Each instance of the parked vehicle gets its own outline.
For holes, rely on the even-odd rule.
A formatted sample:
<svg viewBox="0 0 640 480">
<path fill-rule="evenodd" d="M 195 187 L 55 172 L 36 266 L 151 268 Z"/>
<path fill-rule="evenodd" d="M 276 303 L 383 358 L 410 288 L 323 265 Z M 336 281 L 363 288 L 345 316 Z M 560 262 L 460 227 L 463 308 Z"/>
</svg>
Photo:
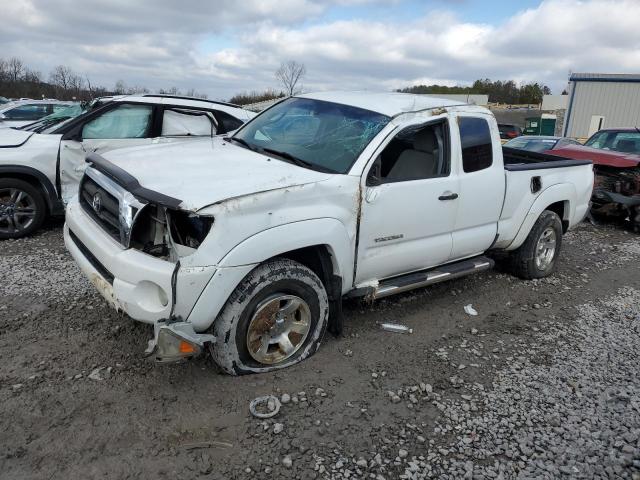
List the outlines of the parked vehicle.
<svg viewBox="0 0 640 480">
<path fill-rule="evenodd" d="M 626 129 L 607 129 L 601 130 L 592 135 L 585 143 L 585 146 L 597 149 L 617 151 L 623 153 L 628 153 L 640 155 L 640 130 L 637 128 L 628 128 Z"/>
<path fill-rule="evenodd" d="M 2 96 L 0 96 L 0 105 L 3 105 L 8 103 L 11 101 L 7 98 Z"/>
<path fill-rule="evenodd" d="M 0 128 L 15 127 L 20 127 L 33 122 L 53 113 L 55 113 L 72 105 L 78 102 L 68 102 L 53 100 L 19 100 L 19 101 L 7 103 L 0 107 Z"/>
<path fill-rule="evenodd" d="M 103 152 L 128 146 L 145 145 L 188 140 L 226 133 L 236 129 L 255 114 L 229 104 L 185 97 L 151 95 L 106 97 L 99 100 L 98 106 L 75 118 L 64 121 L 52 128 L 46 128 L 41 132 L 16 129 L 0 129 L 0 239 L 24 237 L 38 229 L 47 216 L 63 213 L 66 202 L 77 193 L 78 185 L 86 165 L 85 158 L 88 152 Z"/>
<path fill-rule="evenodd" d="M 582 146 L 568 146 L 553 150 L 552 154 L 557 154 L 563 157 L 577 159 L 589 159 L 593 161 L 595 177 L 591 211 L 592 215 L 598 219 L 620 221 L 629 221 L 634 229 L 640 232 L 640 153 L 638 149 L 640 145 L 640 133 L 635 129 L 610 129 L 597 132 Z"/>
<path fill-rule="evenodd" d="M 519 126 L 511 124 L 498 124 L 499 133 L 501 139 L 512 139 L 518 137 L 522 135 L 522 130 Z"/>
<path fill-rule="evenodd" d="M 580 145 L 580 143 L 573 139 L 564 137 L 548 136 L 536 136 L 524 135 L 508 141 L 504 145 L 505 147 L 537 152 L 543 152 L 570 145 Z"/>
<path fill-rule="evenodd" d="M 560 251 L 563 233 L 581 221 L 588 209 L 593 179 L 591 163 L 501 147 L 496 120 L 486 108 L 418 95 L 327 92 L 290 97 L 269 108 L 228 137 L 177 145 L 147 146 L 91 155 L 77 197 L 68 206 L 64 236 L 66 246 L 84 273 L 113 307 L 155 327 L 149 351 L 161 362 L 192 356 L 209 347 L 217 364 L 230 374 L 261 372 L 293 365 L 316 352 L 327 329 L 337 333 L 342 329 L 341 301 L 344 296 L 374 299 L 492 268 L 487 251 L 508 252 L 515 273 L 523 278 L 541 278 L 553 273 Z"/>
</svg>

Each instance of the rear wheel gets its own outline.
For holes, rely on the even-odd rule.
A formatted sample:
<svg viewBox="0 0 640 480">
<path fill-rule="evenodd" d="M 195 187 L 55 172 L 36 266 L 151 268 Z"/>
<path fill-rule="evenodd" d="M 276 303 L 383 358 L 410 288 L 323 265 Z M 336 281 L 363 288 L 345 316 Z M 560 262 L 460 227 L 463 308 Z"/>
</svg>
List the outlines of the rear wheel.
<svg viewBox="0 0 640 480">
<path fill-rule="evenodd" d="M 525 279 L 541 278 L 552 274 L 556 266 L 556 262 L 560 252 L 562 243 L 562 224 L 558 215 L 554 212 L 545 210 L 536 221 L 525 241 L 521 246 L 510 254 L 510 263 L 514 274 Z"/>
<path fill-rule="evenodd" d="M 0 239 L 14 239 L 23 237 L 31 234 L 41 226 L 46 217 L 46 204 L 42 195 L 36 187 L 22 180 L 9 178 L 0 179 Z"/>
<path fill-rule="evenodd" d="M 257 267 L 247 275 L 228 300 L 213 326 L 213 332 L 217 340 L 211 348 L 213 359 L 226 372 L 232 375 L 265 372 L 290 366 L 307 358 L 317 351 L 327 328 L 329 308 L 327 294 L 323 284 L 314 272 L 300 263 L 287 259 L 275 259 Z"/>
</svg>

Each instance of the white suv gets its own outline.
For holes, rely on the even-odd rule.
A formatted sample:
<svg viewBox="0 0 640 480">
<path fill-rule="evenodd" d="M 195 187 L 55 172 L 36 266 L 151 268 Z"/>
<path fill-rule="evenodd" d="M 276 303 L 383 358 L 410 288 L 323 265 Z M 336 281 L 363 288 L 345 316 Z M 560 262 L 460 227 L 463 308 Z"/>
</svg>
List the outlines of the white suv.
<svg viewBox="0 0 640 480">
<path fill-rule="evenodd" d="M 63 213 L 65 204 L 75 195 L 86 165 L 85 158 L 88 153 L 97 152 L 101 153 L 118 148 L 184 141 L 226 133 L 235 130 L 256 114 L 234 105 L 207 100 L 165 95 L 107 97 L 100 105 L 75 118 L 67 120 L 39 133 L 15 128 L 0 129 L 0 239 L 24 237 L 35 231 L 49 215 Z"/>
</svg>

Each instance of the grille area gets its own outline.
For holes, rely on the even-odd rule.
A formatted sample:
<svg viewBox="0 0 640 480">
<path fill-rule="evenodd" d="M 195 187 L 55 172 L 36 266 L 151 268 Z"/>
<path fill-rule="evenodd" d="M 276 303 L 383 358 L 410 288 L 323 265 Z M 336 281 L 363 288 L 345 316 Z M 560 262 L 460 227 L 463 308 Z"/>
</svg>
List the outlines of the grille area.
<svg viewBox="0 0 640 480">
<path fill-rule="evenodd" d="M 119 242 L 122 242 L 121 229 L 119 218 L 119 204 L 118 199 L 94 181 L 89 176 L 85 175 L 80 185 L 79 192 L 79 202 L 86 213 L 90 216 L 112 237 Z"/>
</svg>

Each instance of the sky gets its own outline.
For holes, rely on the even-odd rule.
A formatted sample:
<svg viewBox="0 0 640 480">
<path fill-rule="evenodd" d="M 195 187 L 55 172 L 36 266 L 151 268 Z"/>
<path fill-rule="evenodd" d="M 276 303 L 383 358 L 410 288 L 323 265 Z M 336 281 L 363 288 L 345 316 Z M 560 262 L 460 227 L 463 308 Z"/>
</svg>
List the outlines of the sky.
<svg viewBox="0 0 640 480">
<path fill-rule="evenodd" d="M 339 89 L 385 91 L 420 84 L 468 85 L 477 78 L 513 79 L 519 82 L 537 81 L 549 85 L 554 93 L 561 93 L 571 72 L 640 73 L 640 0 L 181 0 L 0 0 L 0 58 L 19 57 L 31 68 L 40 71 L 45 79 L 53 67 L 62 63 L 90 79 L 92 84 L 112 88 L 120 78 L 129 86 L 141 85 L 153 90 L 175 86 L 184 91 L 193 88 L 215 99 L 227 99 L 239 92 L 279 87 L 273 73 L 282 62 L 292 60 L 305 64 L 307 72 L 302 85 L 304 91 Z"/>
</svg>

